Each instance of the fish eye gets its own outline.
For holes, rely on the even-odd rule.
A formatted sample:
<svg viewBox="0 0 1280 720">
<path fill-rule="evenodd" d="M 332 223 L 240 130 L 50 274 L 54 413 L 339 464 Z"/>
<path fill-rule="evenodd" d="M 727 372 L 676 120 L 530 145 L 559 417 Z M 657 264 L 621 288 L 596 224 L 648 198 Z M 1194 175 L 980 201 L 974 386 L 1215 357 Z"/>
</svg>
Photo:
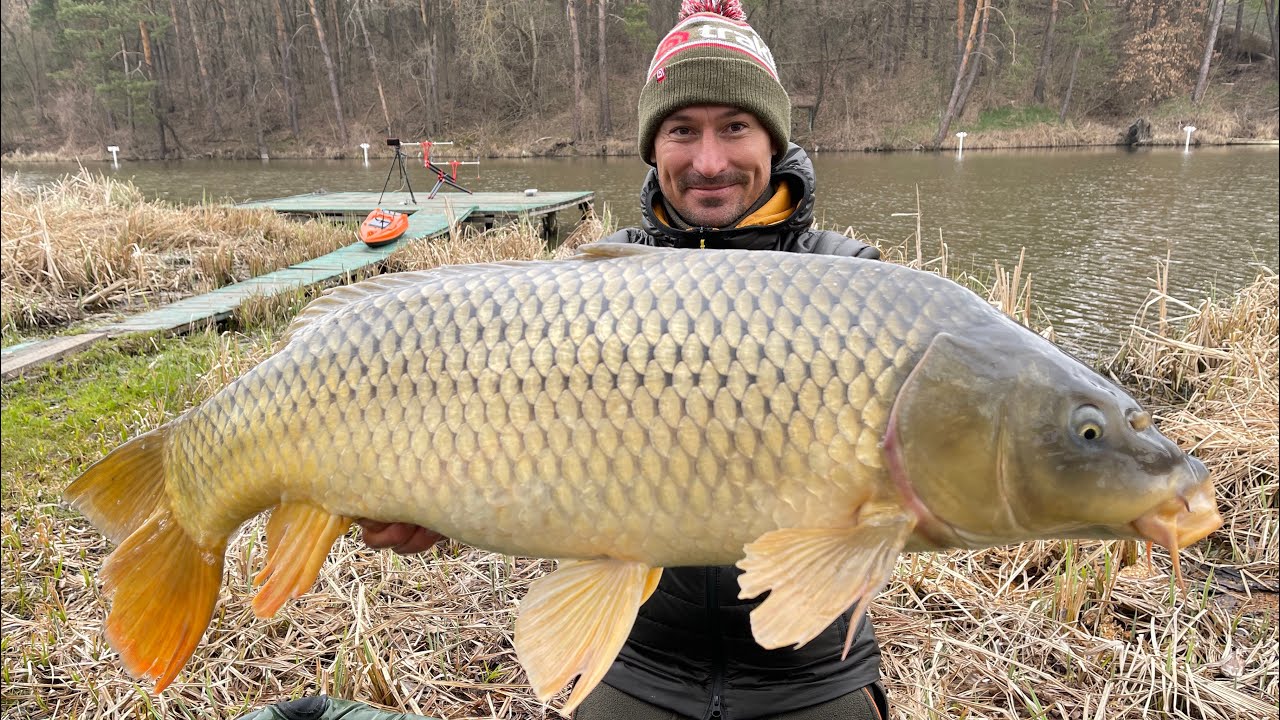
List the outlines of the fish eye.
<svg viewBox="0 0 1280 720">
<path fill-rule="evenodd" d="M 1079 438 L 1088 441 L 1095 441 L 1103 438 L 1106 419 L 1101 410 L 1092 405 L 1082 405 L 1074 410 L 1071 421 L 1072 432 Z"/>
</svg>

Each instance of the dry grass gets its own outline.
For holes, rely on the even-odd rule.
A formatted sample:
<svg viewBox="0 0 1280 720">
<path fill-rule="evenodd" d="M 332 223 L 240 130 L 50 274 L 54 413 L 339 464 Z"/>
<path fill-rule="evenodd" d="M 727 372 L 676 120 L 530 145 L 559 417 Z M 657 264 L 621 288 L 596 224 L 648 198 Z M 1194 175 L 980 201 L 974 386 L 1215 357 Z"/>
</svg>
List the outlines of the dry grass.
<svg viewBox="0 0 1280 720">
<path fill-rule="evenodd" d="M 1113 371 L 1154 404 L 1165 431 L 1204 460 L 1219 481 L 1227 524 L 1210 541 L 1190 550 L 1182 560 L 1193 581 L 1185 594 L 1170 581 L 1168 555 L 1157 549 L 1152 573 L 1127 543 L 1039 542 L 982 551 L 903 556 L 895 578 L 871 609 L 884 652 L 884 674 L 897 718 L 1274 718 L 1277 699 L 1277 499 L 1276 276 L 1270 275 L 1232 298 L 1170 317 L 1158 309 L 1184 306 L 1158 295 L 1152 319 L 1141 318 Z M 267 623 L 251 617 L 249 578 L 263 542 L 259 519 L 229 549 L 227 580 L 212 626 L 188 668 L 162 697 L 151 697 L 123 674 L 100 635 L 106 607 L 93 576 L 110 547 L 84 520 L 47 503 L 6 509 L 3 524 L 3 705 L 5 718 L 98 717 L 224 717 L 283 698 L 319 691 L 440 718 L 555 718 L 531 697 L 510 647 L 514 602 L 550 564 L 492 554 L 448 543 L 425 555 L 408 558 L 366 550 L 353 535 L 339 540 L 314 589 Z M 392 266 L 408 270 L 449 262 L 546 257 L 541 242 L 528 226 L 422 244 L 393 255 Z M 197 380 L 194 402 L 216 390 L 267 355 L 271 341 L 222 336 L 211 368 Z M 1031 318 L 1030 288 L 1019 267 L 997 270 L 985 283 L 994 301 L 1025 319 Z M 946 274 L 947 253 L 917 236 L 885 255 Z M 136 425 L 150 428 L 180 409 L 142 409 Z M 586 228 L 566 246 L 607 232 L 608 220 Z"/>
<path fill-rule="evenodd" d="M 1237 566 L 1247 565 L 1276 591 L 1277 567 L 1280 562 L 1280 524 L 1276 513 L 1280 503 L 1280 481 L 1277 476 L 1277 446 L 1280 441 L 1280 409 L 1276 408 L 1280 385 L 1280 351 L 1277 338 L 1280 334 L 1280 285 L 1274 272 L 1265 272 L 1228 302 L 1204 301 L 1193 308 L 1167 295 L 1167 262 L 1157 274 L 1158 288 L 1152 293 L 1129 339 L 1111 365 L 1126 384 L 1149 397 L 1164 431 L 1211 465 L 1224 509 L 1224 528 L 1212 537 L 1214 559 Z"/>
<path fill-rule="evenodd" d="M 0 325 L 8 333 L 70 323 L 95 313 L 129 311 L 242 280 L 340 248 L 354 239 L 350 229 L 324 222 L 297 223 L 269 210 L 246 210 L 214 205 L 180 208 L 146 200 L 133 185 L 83 171 L 46 187 L 30 188 L 6 178 L 0 192 L 3 208 L 0 235 L 2 299 L 0 303 Z"/>
<path fill-rule="evenodd" d="M 964 141 L 964 149 L 1054 148 L 1117 145 L 1124 129 L 1093 122 L 1058 124 L 1038 124 L 1025 127 L 991 129 L 970 131 Z M 940 149 L 955 149 L 958 141 L 952 133 L 943 143 Z M 957 124 L 957 131 L 965 128 Z"/>
</svg>

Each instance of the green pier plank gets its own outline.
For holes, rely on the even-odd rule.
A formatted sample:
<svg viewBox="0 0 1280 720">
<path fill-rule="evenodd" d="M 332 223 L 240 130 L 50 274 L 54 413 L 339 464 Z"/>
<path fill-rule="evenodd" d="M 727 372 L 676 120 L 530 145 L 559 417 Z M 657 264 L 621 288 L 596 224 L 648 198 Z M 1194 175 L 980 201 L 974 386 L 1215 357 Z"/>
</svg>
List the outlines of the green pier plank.
<svg viewBox="0 0 1280 720">
<path fill-rule="evenodd" d="M 419 214 L 425 212 L 441 215 L 452 214 L 456 222 L 464 222 L 472 212 L 483 215 L 496 214 L 510 215 L 527 214 L 539 215 L 574 207 L 594 200 L 594 193 L 587 191 L 570 191 L 566 192 L 540 192 L 531 196 L 514 192 L 441 193 L 429 200 L 425 192 L 415 192 L 417 201 L 413 203 L 408 192 L 386 193 L 379 204 L 379 192 L 347 192 L 313 193 L 242 203 L 240 207 L 257 208 L 269 208 L 281 212 L 297 212 L 323 214 L 352 213 L 366 214 L 376 208 Z"/>
<path fill-rule="evenodd" d="M 22 342 L 3 348 L 0 352 L 0 357 L 6 358 L 24 352 L 29 349 L 38 345 L 44 341 L 40 339 L 35 339 Z"/>
<path fill-rule="evenodd" d="M 38 366 L 81 351 L 98 341 L 107 337 L 106 333 L 100 331 L 75 335 L 55 337 L 23 343 L 21 347 L 0 359 L 0 378 L 7 379 L 17 377 Z"/>
</svg>

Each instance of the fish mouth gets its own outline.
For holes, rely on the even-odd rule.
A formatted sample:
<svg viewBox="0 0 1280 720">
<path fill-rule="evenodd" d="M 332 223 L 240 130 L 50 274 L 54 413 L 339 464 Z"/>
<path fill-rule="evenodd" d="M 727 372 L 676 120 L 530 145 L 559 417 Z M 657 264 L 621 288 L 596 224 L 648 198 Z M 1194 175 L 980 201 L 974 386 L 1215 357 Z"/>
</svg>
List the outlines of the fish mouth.
<svg viewBox="0 0 1280 720">
<path fill-rule="evenodd" d="M 1173 497 L 1150 510 L 1131 524 L 1138 534 L 1144 538 L 1176 552 L 1206 537 L 1221 526 L 1223 521 L 1217 509 L 1212 482 L 1206 479 L 1186 493 Z"/>
<path fill-rule="evenodd" d="M 1161 503 L 1145 513 L 1130 524 L 1139 536 L 1168 549 L 1172 557 L 1174 574 L 1180 578 L 1179 551 L 1206 537 L 1221 526 L 1223 521 L 1217 507 L 1213 485 L 1203 464 L 1193 458 L 1187 458 L 1197 483 L 1189 489 Z"/>
</svg>

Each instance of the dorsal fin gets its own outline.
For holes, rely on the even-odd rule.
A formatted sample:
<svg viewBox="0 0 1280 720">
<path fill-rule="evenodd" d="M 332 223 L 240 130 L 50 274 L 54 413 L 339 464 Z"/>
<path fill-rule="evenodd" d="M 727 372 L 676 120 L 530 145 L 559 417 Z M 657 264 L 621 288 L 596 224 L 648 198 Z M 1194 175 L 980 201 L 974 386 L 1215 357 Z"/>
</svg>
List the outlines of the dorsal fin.
<svg viewBox="0 0 1280 720">
<path fill-rule="evenodd" d="M 617 258 L 652 254 L 665 251 L 668 249 L 634 243 L 608 242 L 595 242 L 579 248 L 580 254 L 577 258 L 586 259 L 594 259 Z"/>
</svg>

